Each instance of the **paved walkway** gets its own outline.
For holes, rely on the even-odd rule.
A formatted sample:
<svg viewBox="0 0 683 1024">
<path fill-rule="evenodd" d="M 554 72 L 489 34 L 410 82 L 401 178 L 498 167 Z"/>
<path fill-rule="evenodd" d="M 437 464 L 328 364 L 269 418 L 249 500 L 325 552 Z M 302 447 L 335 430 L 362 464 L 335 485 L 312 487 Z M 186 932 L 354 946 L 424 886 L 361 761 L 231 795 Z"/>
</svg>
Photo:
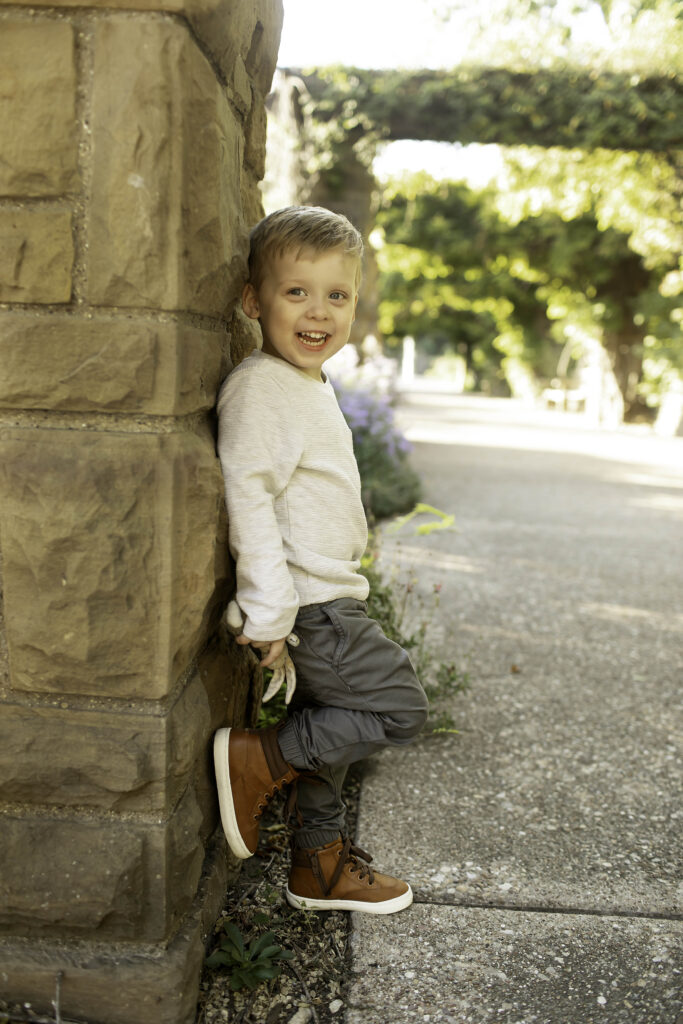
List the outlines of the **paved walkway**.
<svg viewBox="0 0 683 1024">
<path fill-rule="evenodd" d="M 428 605 L 436 582 L 443 588 L 431 635 L 446 661 L 454 659 L 471 673 L 471 690 L 449 704 L 461 734 L 431 738 L 370 761 L 362 792 L 358 839 L 381 868 L 409 878 L 416 892 L 415 905 L 388 919 L 354 914 L 354 970 L 344 1024 L 399 1024 L 416 1021 L 494 1024 L 671 1024 L 683 1020 L 683 948 L 680 906 L 681 799 L 680 700 L 683 677 L 683 439 L 661 440 L 637 429 L 606 435 L 583 428 L 580 418 L 560 413 L 529 413 L 513 402 L 466 397 L 412 395 L 403 400 L 399 419 L 415 445 L 414 460 L 424 479 L 426 501 L 456 515 L 459 532 L 418 537 L 409 531 L 384 542 L 384 561 L 414 568 Z"/>
</svg>

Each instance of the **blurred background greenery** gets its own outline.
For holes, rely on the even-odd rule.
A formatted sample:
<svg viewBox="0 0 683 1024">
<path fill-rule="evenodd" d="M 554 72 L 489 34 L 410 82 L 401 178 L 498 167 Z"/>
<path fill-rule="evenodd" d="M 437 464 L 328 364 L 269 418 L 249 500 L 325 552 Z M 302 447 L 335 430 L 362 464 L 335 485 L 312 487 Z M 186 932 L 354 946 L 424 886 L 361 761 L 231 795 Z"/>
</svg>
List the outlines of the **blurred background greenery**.
<svg viewBox="0 0 683 1024">
<path fill-rule="evenodd" d="M 369 335 L 407 376 L 414 372 L 458 389 L 519 397 L 588 413 L 593 423 L 656 422 L 661 433 L 674 433 L 680 425 L 683 385 L 681 193 L 683 177 L 683 4 L 669 0 L 502 0 L 433 3 L 421 0 L 402 11 L 384 0 L 352 1 L 336 17 L 309 0 L 285 0 L 285 25 L 269 115 L 269 151 L 264 192 L 266 210 L 292 202 L 318 203 L 348 213 L 370 242 L 356 337 L 362 363 L 369 359 L 362 346 Z"/>
</svg>

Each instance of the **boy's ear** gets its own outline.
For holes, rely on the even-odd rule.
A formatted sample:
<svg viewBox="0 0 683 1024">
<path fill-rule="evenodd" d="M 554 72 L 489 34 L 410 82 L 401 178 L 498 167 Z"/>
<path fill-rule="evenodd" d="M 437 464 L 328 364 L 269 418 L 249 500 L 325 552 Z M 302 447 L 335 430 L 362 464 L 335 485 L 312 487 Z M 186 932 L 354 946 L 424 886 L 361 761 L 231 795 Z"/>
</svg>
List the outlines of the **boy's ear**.
<svg viewBox="0 0 683 1024">
<path fill-rule="evenodd" d="M 242 295 L 242 307 L 245 314 L 252 319 L 258 319 L 260 312 L 257 291 L 251 283 L 247 283 L 244 287 Z"/>
<path fill-rule="evenodd" d="M 355 322 L 356 316 L 356 312 L 358 301 L 359 295 L 357 292 L 354 299 L 354 303 L 353 318 L 352 322 Z"/>
</svg>

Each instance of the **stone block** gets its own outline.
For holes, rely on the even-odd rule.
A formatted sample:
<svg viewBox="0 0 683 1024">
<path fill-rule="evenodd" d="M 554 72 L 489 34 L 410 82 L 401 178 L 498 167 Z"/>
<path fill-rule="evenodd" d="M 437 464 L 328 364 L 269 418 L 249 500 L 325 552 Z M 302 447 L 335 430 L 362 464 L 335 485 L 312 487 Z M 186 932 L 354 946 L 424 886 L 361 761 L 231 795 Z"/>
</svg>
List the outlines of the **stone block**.
<svg viewBox="0 0 683 1024">
<path fill-rule="evenodd" d="M 233 91 L 233 99 L 241 114 L 245 115 L 250 111 L 252 104 L 252 85 L 243 60 L 240 56 L 236 56 L 232 83 Z"/>
<path fill-rule="evenodd" d="M 124 19 L 113 16 L 95 27 L 92 130 L 93 152 L 93 193 L 99 197 L 88 222 L 89 269 L 86 293 L 91 304 L 188 310 L 220 317 L 240 295 L 246 272 L 246 233 L 239 196 L 243 142 L 242 131 L 211 66 L 181 24 L 155 18 Z"/>
<path fill-rule="evenodd" d="M 3 589 L 2 552 L 0 548 L 0 693 L 9 686 L 9 663 L 7 647 L 5 623 L 4 610 Z"/>
<path fill-rule="evenodd" d="M 70 300 L 74 252 L 71 225 L 71 211 L 62 208 L 50 209 L 43 207 L 23 208 L 0 208 L 0 301 L 10 303 L 64 303 Z"/>
<path fill-rule="evenodd" d="M 16 312 L 4 314 L 0 336 L 0 360 L 3 370 L 0 380 L 0 407 L 85 411 L 143 412 L 155 415 L 183 415 L 213 407 L 223 371 L 224 360 L 223 349 L 228 346 L 225 334 L 176 323 L 114 318 L 100 315 L 86 319 L 64 313 L 42 314 Z"/>
<path fill-rule="evenodd" d="M 6 802 L 66 807 L 85 806 L 121 811 L 165 812 L 167 792 L 176 790 L 175 781 L 188 771 L 184 750 L 170 766 L 166 759 L 167 730 L 165 717 L 132 713 L 118 715 L 112 712 L 53 707 L 5 704 L 0 706 L 0 798 Z"/>
<path fill-rule="evenodd" d="M 177 931 L 196 894 L 205 850 L 199 836 L 203 817 L 192 792 L 188 791 L 169 821 L 119 819 L 94 815 L 72 817 L 3 815 L 0 831 L 0 861 L 4 866 L 0 882 L 0 927 L 10 934 L 51 934 L 103 940 L 112 939 L 157 942 L 166 940 Z"/>
<path fill-rule="evenodd" d="M 269 91 L 276 64 L 283 19 L 283 9 L 282 0 L 257 0 L 250 2 L 233 3 L 228 0 L 185 0 L 185 13 L 197 34 L 205 43 L 225 76 L 230 82 L 238 57 L 244 61 L 247 73 L 255 86 L 264 97 Z"/>
<path fill-rule="evenodd" d="M 264 103 L 255 103 L 248 120 L 246 132 L 245 161 L 249 164 L 258 180 L 262 180 L 265 174 L 266 156 L 266 138 L 267 126 L 266 109 Z"/>
<path fill-rule="evenodd" d="M 60 195 L 76 186 L 78 179 L 77 165 L 78 145 L 75 111 L 76 82 L 73 30 L 68 21 L 29 21 L 25 18 L 11 17 L 2 22 L 0 34 L 0 111 L 0 195 L 15 197 Z"/>
<path fill-rule="evenodd" d="M 238 58 L 245 62 L 249 76 L 263 96 L 268 93 L 276 64 L 283 19 L 283 0 L 89 0 L 90 8 L 129 10 L 146 12 L 165 11 L 185 16 L 231 86 Z M 0 0 L 0 7 L 5 4 L 33 7 L 31 0 Z M 59 0 L 56 6 L 65 8 L 82 6 L 82 0 Z"/>
<path fill-rule="evenodd" d="M 197 669 L 171 708 L 153 705 L 147 713 L 137 710 L 75 708 L 62 701 L 62 706 L 30 706 L 6 701 L 0 704 L 0 800 L 7 803 L 92 809 L 168 817 L 188 786 L 192 784 L 203 814 L 202 837 L 210 835 L 217 823 L 214 773 L 211 752 L 211 736 L 222 725 L 256 724 L 245 715 L 258 707 L 261 690 L 261 674 L 254 655 L 231 641 L 225 650 L 215 637 L 198 659 Z"/>
<path fill-rule="evenodd" d="M 88 1021 L 94 1024 L 194 1024 L 205 941 L 223 905 L 226 889 L 234 877 L 222 844 L 214 844 L 207 857 L 201 885 L 191 911 L 181 929 L 168 945 L 140 947 L 110 943 L 87 947 L 62 941 L 52 943 L 40 938 L 6 937 L 0 940 L 0 997 L 11 1003 L 30 1002 L 34 1012 L 52 1015 L 56 974 L 62 971 L 61 1010 L 65 1018 Z"/>
<path fill-rule="evenodd" d="M 83 694 L 154 700 L 165 697 L 203 643 L 220 591 L 215 582 L 226 569 L 217 558 L 217 538 L 224 525 L 222 480 L 211 437 L 186 434 L 108 434 L 91 431 L 16 429 L 6 431 L 0 446 L 0 530 L 4 562 L 5 612 L 12 688 L 19 691 Z"/>
</svg>

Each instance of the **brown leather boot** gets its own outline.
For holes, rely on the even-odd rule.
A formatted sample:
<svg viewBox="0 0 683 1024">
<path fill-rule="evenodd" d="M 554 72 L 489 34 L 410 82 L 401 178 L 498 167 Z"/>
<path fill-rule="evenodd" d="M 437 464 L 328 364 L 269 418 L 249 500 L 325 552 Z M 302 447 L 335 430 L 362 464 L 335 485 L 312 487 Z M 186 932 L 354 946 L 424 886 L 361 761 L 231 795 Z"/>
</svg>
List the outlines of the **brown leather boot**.
<svg viewBox="0 0 683 1024">
<path fill-rule="evenodd" d="M 245 859 L 253 855 L 257 849 L 260 818 L 267 804 L 281 787 L 297 778 L 299 773 L 283 759 L 277 740 L 277 727 L 258 731 L 223 728 L 218 730 L 214 738 L 214 760 L 222 824 L 228 844 L 236 857 Z"/>
<path fill-rule="evenodd" d="M 352 844 L 350 839 L 341 837 L 317 849 L 293 848 L 292 865 L 286 892 L 287 901 L 296 908 L 306 910 L 354 910 L 377 914 L 390 914 L 409 906 L 413 899 L 412 890 L 406 882 L 374 871 L 370 866 L 371 857 Z"/>
</svg>

